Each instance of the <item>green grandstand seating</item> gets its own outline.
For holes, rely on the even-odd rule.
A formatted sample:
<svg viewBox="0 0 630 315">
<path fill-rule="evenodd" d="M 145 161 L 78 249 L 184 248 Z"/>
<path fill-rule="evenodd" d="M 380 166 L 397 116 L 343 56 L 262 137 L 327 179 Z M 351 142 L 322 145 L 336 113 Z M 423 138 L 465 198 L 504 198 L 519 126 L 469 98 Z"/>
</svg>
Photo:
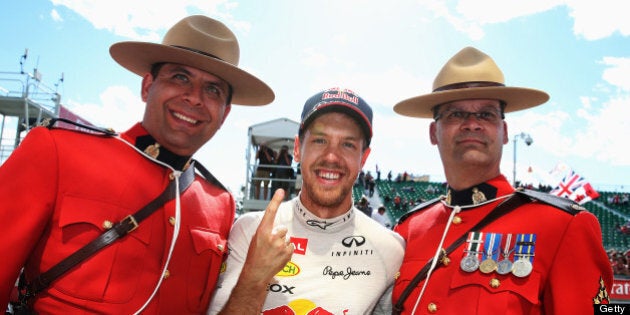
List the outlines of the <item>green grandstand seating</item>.
<svg viewBox="0 0 630 315">
<path fill-rule="evenodd" d="M 376 188 L 383 201 L 387 195 L 392 200 L 397 194 L 408 200 L 416 200 L 420 198 L 423 200 L 428 200 L 439 197 L 443 192 L 443 187 L 442 183 L 432 182 L 389 182 L 385 180 L 377 181 Z M 615 230 L 615 226 L 626 224 L 626 220 L 622 217 L 612 212 L 606 210 L 593 202 L 584 203 L 585 208 L 596 216 L 599 220 L 602 231 L 603 244 L 606 249 L 615 249 L 624 251 L 630 248 L 630 235 L 624 235 Z M 611 205 L 606 203 L 608 194 L 614 194 L 617 192 L 600 192 L 600 198 L 597 200 L 620 213 L 630 215 L 630 205 Z M 404 214 L 409 210 L 401 209 L 394 209 L 393 201 L 383 202 L 387 208 L 392 219 L 395 222 Z M 430 185 L 438 189 L 438 192 L 431 194 L 427 193 L 426 188 Z"/>
</svg>

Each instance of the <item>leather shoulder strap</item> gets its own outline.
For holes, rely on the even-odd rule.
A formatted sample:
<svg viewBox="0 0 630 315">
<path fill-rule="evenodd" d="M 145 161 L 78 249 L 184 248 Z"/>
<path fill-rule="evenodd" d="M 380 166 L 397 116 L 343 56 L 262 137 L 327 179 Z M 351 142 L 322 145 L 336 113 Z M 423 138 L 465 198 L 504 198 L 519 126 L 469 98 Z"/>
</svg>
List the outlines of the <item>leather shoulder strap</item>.
<svg viewBox="0 0 630 315">
<path fill-rule="evenodd" d="M 526 203 L 531 202 L 531 199 L 521 193 L 517 192 L 506 200 L 501 203 L 479 222 L 468 231 L 461 236 L 447 248 L 442 250 L 439 260 L 443 259 L 443 257 L 449 254 L 465 242 L 469 231 L 474 231 L 479 230 L 500 217 Z M 432 263 L 434 259 L 430 259 L 424 266 L 414 277 L 403 291 L 398 300 L 393 306 L 392 314 L 399 314 L 402 312 L 404 303 L 411 293 L 421 281 L 425 279 Z M 439 268 L 439 263 L 435 268 Z"/>
<path fill-rule="evenodd" d="M 42 121 L 40 125 L 45 127 L 49 129 L 59 128 L 56 124 L 57 122 L 61 122 L 69 124 L 78 127 L 77 131 L 84 131 L 89 134 L 100 134 L 110 136 L 116 136 L 117 134 L 113 129 L 109 128 L 105 128 L 88 125 L 73 121 L 68 119 L 62 118 L 49 118 L 51 119 L 46 119 Z"/>
<path fill-rule="evenodd" d="M 40 275 L 30 283 L 23 286 L 26 292 L 20 292 L 28 299 L 46 288 L 55 280 L 78 264 L 94 254 L 103 248 L 109 245 L 119 238 L 124 236 L 136 229 L 140 223 L 159 208 L 166 202 L 174 198 L 177 193 L 175 185 L 175 181 L 172 181 L 161 194 L 135 213 L 129 215 L 95 239 Z M 193 181 L 195 176 L 194 166 L 190 166 L 186 171 L 181 174 L 179 182 L 179 194 L 183 193 L 190 185 Z"/>
<path fill-rule="evenodd" d="M 533 190 L 523 189 L 525 190 L 517 190 L 516 193 L 519 193 L 530 198 L 530 199 L 538 201 L 554 207 L 555 208 L 562 210 L 572 215 L 575 215 L 582 211 L 587 210 L 572 200 L 567 198 L 561 197 L 547 193 Z"/>
</svg>

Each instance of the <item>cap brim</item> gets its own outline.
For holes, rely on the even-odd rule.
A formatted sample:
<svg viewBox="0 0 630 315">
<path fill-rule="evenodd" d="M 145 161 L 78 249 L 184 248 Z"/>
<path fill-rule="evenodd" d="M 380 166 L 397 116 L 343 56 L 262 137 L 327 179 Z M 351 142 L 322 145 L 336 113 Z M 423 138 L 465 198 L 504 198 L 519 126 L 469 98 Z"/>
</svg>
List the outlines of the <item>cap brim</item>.
<svg viewBox="0 0 630 315">
<path fill-rule="evenodd" d="M 194 67 L 212 74 L 228 82 L 233 90 L 232 103 L 239 105 L 259 106 L 271 103 L 275 97 L 274 93 L 268 85 L 256 77 L 233 65 L 215 58 L 184 49 L 160 44 L 141 42 L 121 42 L 110 46 L 110 53 L 113 59 L 128 70 L 141 76 L 149 72 L 153 64 L 163 62 L 176 63 Z"/>
<path fill-rule="evenodd" d="M 514 87 L 480 87 L 478 88 L 467 88 L 452 90 L 441 91 L 410 98 L 397 103 L 394 107 L 394 111 L 399 114 L 405 116 L 423 118 L 433 118 L 432 108 L 437 105 L 459 100 L 470 99 L 497 99 L 506 103 L 505 112 L 512 112 L 537 106 L 549 101 L 549 95 L 542 91 L 534 89 Z"/>
</svg>

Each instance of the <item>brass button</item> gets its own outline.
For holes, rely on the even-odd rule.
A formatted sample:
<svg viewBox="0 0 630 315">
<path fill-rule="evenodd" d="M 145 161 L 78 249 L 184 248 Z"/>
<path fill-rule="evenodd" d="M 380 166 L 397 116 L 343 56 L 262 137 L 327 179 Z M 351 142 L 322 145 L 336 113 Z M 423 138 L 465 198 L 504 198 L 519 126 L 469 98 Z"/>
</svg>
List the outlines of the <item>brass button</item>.
<svg viewBox="0 0 630 315">
<path fill-rule="evenodd" d="M 224 246 L 221 244 L 220 243 L 217 247 L 217 249 L 221 252 L 225 251 L 224 250 Z"/>
<path fill-rule="evenodd" d="M 444 266 L 448 266 L 450 264 L 451 260 L 448 256 L 443 256 L 441 260 L 440 261 Z"/>
<path fill-rule="evenodd" d="M 395 280 L 399 278 L 401 274 L 400 272 L 397 272 L 394 277 Z"/>
<path fill-rule="evenodd" d="M 456 224 L 461 224 L 462 222 L 462 218 L 459 216 L 454 216 L 452 222 L 452 223 L 458 225 Z"/>
<path fill-rule="evenodd" d="M 500 281 L 498 279 L 494 278 L 490 280 L 490 285 L 491 287 L 496 289 L 497 288 L 500 286 Z"/>
<path fill-rule="evenodd" d="M 163 279 L 167 279 L 170 275 L 170 271 L 169 270 L 165 270 L 164 274 L 163 275 Z"/>
<path fill-rule="evenodd" d="M 427 307 L 427 309 L 430 313 L 434 313 L 437 312 L 437 308 L 438 309 L 436 304 L 434 303 L 429 303 Z"/>
<path fill-rule="evenodd" d="M 169 216 L 168 222 L 173 226 L 175 225 L 176 221 L 176 220 L 172 215 L 170 218 Z"/>
<path fill-rule="evenodd" d="M 111 229 L 113 227 L 113 223 L 111 221 L 107 220 L 106 220 L 102 223 L 102 227 L 107 230 Z"/>
</svg>

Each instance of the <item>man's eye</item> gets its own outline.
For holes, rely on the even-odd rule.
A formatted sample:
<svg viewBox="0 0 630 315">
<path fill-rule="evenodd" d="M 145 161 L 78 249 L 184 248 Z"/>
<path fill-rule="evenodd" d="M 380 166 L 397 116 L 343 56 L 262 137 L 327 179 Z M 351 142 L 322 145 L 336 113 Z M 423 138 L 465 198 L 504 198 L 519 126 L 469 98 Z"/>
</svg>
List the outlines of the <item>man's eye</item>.
<svg viewBox="0 0 630 315">
<path fill-rule="evenodd" d="M 451 118 L 455 118 L 459 119 L 467 117 L 466 112 L 462 111 L 453 111 L 447 116 Z"/>
<path fill-rule="evenodd" d="M 496 117 L 495 113 L 487 111 L 482 111 L 477 114 L 481 119 L 490 121 L 495 119 Z"/>
<path fill-rule="evenodd" d="M 213 85 L 211 85 L 207 87 L 206 90 L 208 93 L 218 95 L 220 94 L 220 90 L 215 86 Z"/>
<path fill-rule="evenodd" d="M 186 75 L 178 73 L 178 74 L 173 75 L 173 78 L 186 82 L 188 81 L 188 77 Z"/>
</svg>

